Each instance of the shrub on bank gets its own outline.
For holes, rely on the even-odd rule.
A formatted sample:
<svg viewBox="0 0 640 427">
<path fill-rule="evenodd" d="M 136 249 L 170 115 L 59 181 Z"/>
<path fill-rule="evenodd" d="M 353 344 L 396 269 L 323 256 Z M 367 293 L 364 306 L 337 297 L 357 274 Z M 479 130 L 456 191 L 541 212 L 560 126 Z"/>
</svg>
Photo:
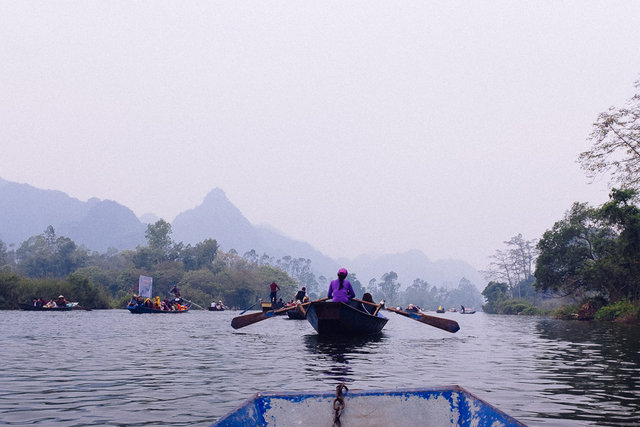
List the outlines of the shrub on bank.
<svg viewBox="0 0 640 427">
<path fill-rule="evenodd" d="M 576 304 L 572 304 L 555 309 L 553 313 L 553 317 L 557 319 L 564 319 L 566 320 L 577 319 L 577 315 L 580 305 Z"/>
<path fill-rule="evenodd" d="M 601 307 L 595 314 L 595 319 L 603 321 L 638 321 L 640 310 L 640 305 L 634 305 L 630 300 L 623 300 L 612 304 Z"/>
</svg>

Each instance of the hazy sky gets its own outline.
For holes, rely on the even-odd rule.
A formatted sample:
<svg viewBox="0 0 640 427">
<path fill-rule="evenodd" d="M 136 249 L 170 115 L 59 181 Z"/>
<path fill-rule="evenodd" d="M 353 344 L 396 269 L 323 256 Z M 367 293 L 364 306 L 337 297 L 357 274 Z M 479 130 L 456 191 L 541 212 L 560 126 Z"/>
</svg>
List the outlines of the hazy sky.
<svg viewBox="0 0 640 427">
<path fill-rule="evenodd" d="M 306 241 L 331 257 L 354 257 L 362 253 L 392 253 L 418 248 L 432 259 L 458 258 L 484 270 L 492 253 L 519 232 L 527 239 L 537 239 L 577 201 L 599 204 L 607 200 L 606 178 L 591 185 L 575 159 L 590 146 L 586 140 L 599 113 L 630 98 L 640 74 L 640 1 L 234 1 L 46 1 L 0 0 L 0 178 L 61 191 L 83 200 L 94 197 L 119 201 L 139 215 L 151 212 L 170 221 L 179 213 L 199 205 L 210 190 L 219 186 L 253 224 L 268 223 L 293 238 Z"/>
</svg>

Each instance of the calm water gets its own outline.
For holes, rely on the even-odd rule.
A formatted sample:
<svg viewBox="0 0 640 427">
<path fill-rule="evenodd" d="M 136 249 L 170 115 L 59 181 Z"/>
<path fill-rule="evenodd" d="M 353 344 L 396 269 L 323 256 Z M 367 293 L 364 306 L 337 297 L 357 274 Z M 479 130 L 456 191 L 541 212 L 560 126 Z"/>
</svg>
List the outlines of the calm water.
<svg viewBox="0 0 640 427">
<path fill-rule="evenodd" d="M 259 391 L 301 390 L 333 392 L 342 380 L 352 389 L 414 388 L 457 384 L 530 426 L 640 425 L 640 328 L 621 325 L 560 321 L 538 317 L 443 314 L 460 322 L 461 330 L 454 335 L 391 313 L 387 326 L 380 337 L 342 342 L 320 339 L 307 322 L 277 317 L 234 331 L 229 321 L 240 312 L 193 311 L 177 315 L 133 315 L 125 310 L 54 313 L 1 311 L 0 318 L 4 339 L 0 351 L 3 370 L 0 380 L 0 425 L 50 424 L 58 425 L 208 425 Z"/>
</svg>

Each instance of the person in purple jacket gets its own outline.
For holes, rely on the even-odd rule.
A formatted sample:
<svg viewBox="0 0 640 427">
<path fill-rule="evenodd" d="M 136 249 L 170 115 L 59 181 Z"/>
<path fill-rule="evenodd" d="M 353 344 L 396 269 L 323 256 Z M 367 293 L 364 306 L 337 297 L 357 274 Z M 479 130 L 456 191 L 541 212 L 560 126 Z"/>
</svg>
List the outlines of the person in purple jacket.
<svg viewBox="0 0 640 427">
<path fill-rule="evenodd" d="M 346 278 L 348 273 L 345 268 L 340 268 L 337 274 L 338 278 L 332 281 L 329 287 L 328 294 L 328 298 L 335 302 L 347 302 L 351 299 L 355 297 L 355 293 L 350 282 Z"/>
</svg>

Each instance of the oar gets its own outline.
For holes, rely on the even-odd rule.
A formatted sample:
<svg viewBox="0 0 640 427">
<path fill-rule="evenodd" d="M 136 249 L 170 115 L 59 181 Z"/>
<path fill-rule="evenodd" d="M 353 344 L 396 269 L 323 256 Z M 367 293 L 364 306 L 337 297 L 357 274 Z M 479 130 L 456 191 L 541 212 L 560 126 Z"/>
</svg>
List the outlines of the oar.
<svg viewBox="0 0 640 427">
<path fill-rule="evenodd" d="M 417 313 L 411 313 L 393 308 L 383 307 L 387 310 L 418 321 L 452 333 L 457 332 L 460 328 L 458 323 L 454 320 Z M 378 306 L 378 304 L 361 300 L 355 299 L 353 300 L 356 301 L 374 306 Z"/>
<path fill-rule="evenodd" d="M 240 315 L 242 315 L 247 311 L 254 307 L 258 302 L 256 302 L 253 304 L 252 305 L 241 312 Z"/>
<path fill-rule="evenodd" d="M 203 310 L 207 311 L 208 310 L 199 305 L 193 302 L 181 297 L 181 299 L 183 299 L 185 301 L 189 302 L 189 303 L 198 307 Z"/>
<path fill-rule="evenodd" d="M 253 313 L 235 317 L 232 320 L 231 325 L 234 329 L 238 329 L 273 317 L 278 314 L 297 308 L 297 304 L 292 306 L 286 307 L 277 310 L 273 310 L 264 312 Z M 301 306 L 307 306 L 313 303 L 327 300 L 329 298 L 323 298 L 321 299 L 301 304 Z"/>
</svg>

